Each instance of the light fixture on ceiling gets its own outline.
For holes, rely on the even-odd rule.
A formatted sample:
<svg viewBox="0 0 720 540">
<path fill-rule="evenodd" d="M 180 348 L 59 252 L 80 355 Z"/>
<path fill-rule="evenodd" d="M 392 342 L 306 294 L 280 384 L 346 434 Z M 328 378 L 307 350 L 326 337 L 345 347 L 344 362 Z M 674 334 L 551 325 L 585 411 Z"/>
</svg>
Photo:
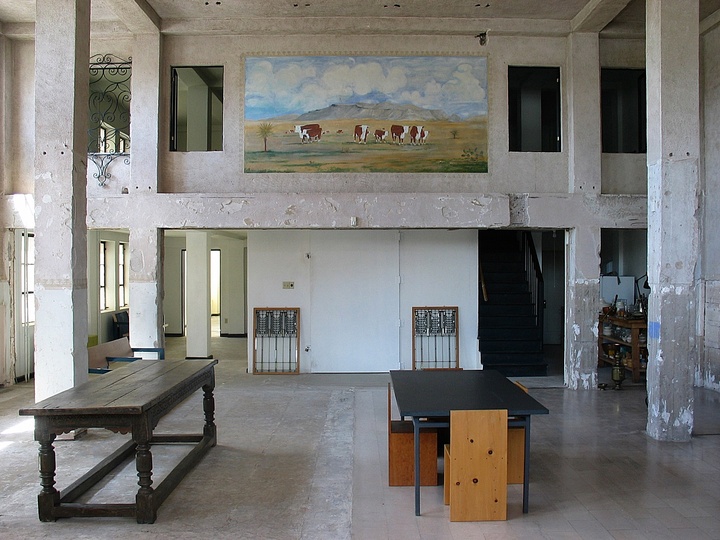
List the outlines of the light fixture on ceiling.
<svg viewBox="0 0 720 540">
<path fill-rule="evenodd" d="M 487 42 L 487 31 L 483 31 L 481 32 L 475 36 L 479 41 L 480 46 L 485 46 Z"/>
</svg>

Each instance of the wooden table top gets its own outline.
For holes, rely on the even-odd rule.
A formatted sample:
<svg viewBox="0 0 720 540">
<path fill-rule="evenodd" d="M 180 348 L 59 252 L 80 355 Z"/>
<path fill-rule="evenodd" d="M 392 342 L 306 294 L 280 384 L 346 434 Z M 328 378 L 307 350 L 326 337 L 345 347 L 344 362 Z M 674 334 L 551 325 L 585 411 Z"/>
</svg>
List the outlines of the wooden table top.
<svg viewBox="0 0 720 540">
<path fill-rule="evenodd" d="M 32 416 L 90 415 L 96 414 L 111 415 L 124 415 L 141 414 L 180 389 L 189 381 L 202 376 L 208 371 L 212 372 L 218 360 L 186 360 L 137 360 L 37 403 L 33 406 L 20 409 L 19 415 Z"/>
</svg>

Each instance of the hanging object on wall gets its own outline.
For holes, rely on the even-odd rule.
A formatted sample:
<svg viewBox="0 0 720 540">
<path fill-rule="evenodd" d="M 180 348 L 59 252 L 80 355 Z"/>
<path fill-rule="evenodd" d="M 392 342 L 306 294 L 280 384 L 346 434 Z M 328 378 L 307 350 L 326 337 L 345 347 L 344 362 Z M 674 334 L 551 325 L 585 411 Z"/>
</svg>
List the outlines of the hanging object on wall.
<svg viewBox="0 0 720 540">
<path fill-rule="evenodd" d="M 100 186 L 104 186 L 112 176 L 109 170 L 110 164 L 118 158 L 122 158 L 125 165 L 130 166 L 130 115 L 132 58 L 124 59 L 111 54 L 100 54 L 91 58 L 89 69 L 90 78 L 89 107 L 88 152 L 89 163 L 93 163 L 98 170 L 92 174 Z"/>
<path fill-rule="evenodd" d="M 435 369 L 459 369 L 458 306 L 446 307 L 413 307 L 412 319 L 413 323 L 413 339 L 412 364 L 414 370 Z"/>
<path fill-rule="evenodd" d="M 299 308 L 254 308 L 254 340 L 253 373 L 264 373 L 268 374 L 277 373 L 299 373 Z"/>
</svg>

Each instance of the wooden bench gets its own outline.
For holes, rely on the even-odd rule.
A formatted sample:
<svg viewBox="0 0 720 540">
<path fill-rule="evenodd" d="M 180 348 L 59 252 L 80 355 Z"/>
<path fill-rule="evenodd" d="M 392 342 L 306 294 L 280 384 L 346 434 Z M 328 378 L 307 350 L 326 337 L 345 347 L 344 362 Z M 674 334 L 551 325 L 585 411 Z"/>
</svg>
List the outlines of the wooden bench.
<svg viewBox="0 0 720 540">
<path fill-rule="evenodd" d="M 412 421 L 392 419 L 392 400 L 390 384 L 388 384 L 388 470 L 389 486 L 414 486 L 415 467 L 414 450 L 414 434 Z M 438 484 L 437 465 L 437 434 L 435 429 L 422 430 L 420 437 L 420 460 L 421 464 L 420 477 L 420 485 L 429 486 Z"/>
<path fill-rule="evenodd" d="M 65 517 L 135 517 L 138 523 L 154 523 L 159 507 L 186 474 L 216 442 L 216 427 L 214 423 L 214 366 L 218 360 L 148 360 L 129 364 L 19 411 L 20 415 L 35 417 L 35 439 L 39 444 L 39 464 L 41 491 L 38 497 L 39 519 L 46 522 Z M 102 428 L 121 433 L 132 433 L 129 441 L 61 492 L 55 488 L 56 457 L 53 442 L 58 434 L 84 428 Z M 134 453 L 139 487 L 133 504 L 76 503 L 80 497 Z M 203 403 L 204 425 L 202 434 L 170 434 L 156 435 L 152 432 L 162 417 L 201 387 L 204 394 Z M 158 444 L 193 443 L 193 448 L 163 479 L 157 486 L 153 486 L 152 473 L 153 457 L 150 449 Z"/>
<path fill-rule="evenodd" d="M 157 359 L 164 359 L 164 348 L 142 347 L 131 348 L 128 337 L 121 338 L 99 344 L 94 346 L 88 347 L 88 368 L 90 373 L 107 373 L 110 369 L 110 362 L 129 362 L 143 358 L 137 353 L 151 353 L 155 354 Z"/>
</svg>

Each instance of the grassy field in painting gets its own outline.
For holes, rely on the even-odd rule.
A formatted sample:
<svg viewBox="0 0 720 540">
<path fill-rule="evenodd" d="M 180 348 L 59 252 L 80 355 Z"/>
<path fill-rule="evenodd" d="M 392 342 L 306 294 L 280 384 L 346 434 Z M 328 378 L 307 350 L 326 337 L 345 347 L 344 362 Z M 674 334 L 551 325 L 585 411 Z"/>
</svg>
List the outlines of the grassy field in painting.
<svg viewBox="0 0 720 540">
<path fill-rule="evenodd" d="M 408 125 L 409 122 L 347 119 L 318 121 L 324 132 L 320 141 L 302 144 L 299 135 L 293 131 L 293 124 L 286 122 L 272 122 L 273 130 L 267 141 L 267 151 L 264 150 L 264 142 L 258 133 L 259 122 L 245 121 L 245 173 L 291 172 L 298 173 L 318 172 L 333 173 L 343 172 L 360 173 L 366 172 L 389 173 L 405 172 L 428 173 L 487 173 L 487 125 L 485 121 L 467 122 L 432 121 L 415 123 L 423 126 L 429 134 L 425 145 L 411 145 L 407 135 L 403 145 L 391 142 L 390 128 L 393 123 Z M 366 145 L 352 141 L 355 124 L 366 124 L 371 127 Z M 375 142 L 374 130 L 384 128 L 389 132 L 385 142 Z"/>
</svg>

